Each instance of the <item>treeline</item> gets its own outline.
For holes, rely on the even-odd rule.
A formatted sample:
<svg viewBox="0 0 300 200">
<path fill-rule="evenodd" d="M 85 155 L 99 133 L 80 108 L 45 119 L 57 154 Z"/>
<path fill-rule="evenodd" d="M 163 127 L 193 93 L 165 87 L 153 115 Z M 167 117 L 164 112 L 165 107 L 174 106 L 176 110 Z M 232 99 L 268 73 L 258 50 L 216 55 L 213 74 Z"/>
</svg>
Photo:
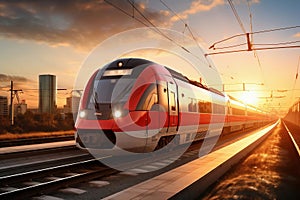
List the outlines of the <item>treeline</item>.
<svg viewBox="0 0 300 200">
<path fill-rule="evenodd" d="M 18 133 L 37 132 L 41 131 L 43 132 L 47 132 L 67 130 L 72 130 L 74 127 L 74 122 L 72 113 L 63 114 L 57 113 L 59 114 L 39 113 L 33 113 L 29 111 L 28 111 L 24 114 L 18 114 L 14 119 L 14 124 L 12 127 L 10 124 L 9 118 L 6 116 L 0 116 L 0 134 L 9 132 L 12 133 Z"/>
</svg>

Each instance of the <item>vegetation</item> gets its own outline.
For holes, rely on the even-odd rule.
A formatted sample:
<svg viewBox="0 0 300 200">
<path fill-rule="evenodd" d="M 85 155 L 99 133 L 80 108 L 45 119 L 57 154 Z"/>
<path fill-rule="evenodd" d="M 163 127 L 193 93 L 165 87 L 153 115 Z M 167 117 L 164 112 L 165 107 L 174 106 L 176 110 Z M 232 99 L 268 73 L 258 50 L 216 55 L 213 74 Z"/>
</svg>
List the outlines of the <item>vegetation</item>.
<svg viewBox="0 0 300 200">
<path fill-rule="evenodd" d="M 37 132 L 41 131 L 45 132 L 60 131 L 72 130 L 74 127 L 74 122 L 72 113 L 64 114 L 56 113 L 58 114 L 40 113 L 33 113 L 29 111 L 28 111 L 24 114 L 20 114 L 16 116 L 15 117 L 14 124 L 12 127 L 10 124 L 9 118 L 5 116 L 0 116 L 0 134 L 7 133 L 7 132 L 14 133 L 20 133 Z"/>
</svg>

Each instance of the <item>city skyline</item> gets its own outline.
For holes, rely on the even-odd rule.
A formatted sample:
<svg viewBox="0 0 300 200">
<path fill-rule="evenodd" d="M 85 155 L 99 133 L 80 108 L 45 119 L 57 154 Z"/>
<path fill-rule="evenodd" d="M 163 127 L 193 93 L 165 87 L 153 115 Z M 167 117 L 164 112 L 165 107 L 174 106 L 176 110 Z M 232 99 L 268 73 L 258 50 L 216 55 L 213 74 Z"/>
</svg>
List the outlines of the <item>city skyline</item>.
<svg viewBox="0 0 300 200">
<path fill-rule="evenodd" d="M 208 48 L 218 41 L 243 33 L 243 29 L 233 13 L 228 1 L 223 0 L 203 1 L 198 0 L 186 2 L 165 0 L 161 1 L 134 1 L 136 9 L 128 1 L 66 1 L 63 6 L 57 1 L 30 2 L 24 1 L 0 1 L 0 51 L 1 55 L 0 64 L 1 68 L 0 77 L 1 82 L 0 89 L 0 96 L 9 96 L 9 81 L 13 79 L 16 89 L 23 89 L 20 99 L 26 99 L 29 108 L 38 108 L 38 75 L 47 73 L 54 74 L 58 77 L 57 88 L 65 88 L 67 91 L 57 91 L 57 104 L 59 108 L 65 105 L 66 97 L 71 96 L 73 89 L 83 89 L 84 84 L 79 88 L 74 87 L 77 75 L 86 59 L 91 53 L 95 47 L 117 34 L 137 28 L 146 27 L 139 20 L 151 26 L 145 19 L 150 19 L 152 24 L 158 27 L 169 29 L 182 33 L 186 36 L 191 37 L 191 32 L 206 53 L 218 52 Z M 298 47 L 283 49 L 243 52 L 208 56 L 213 60 L 227 91 L 238 91 L 227 93 L 239 99 L 254 97 L 253 105 L 261 107 L 267 106 L 268 110 L 286 111 L 297 99 L 300 95 L 300 85 L 297 78 L 300 52 Z M 240 0 L 233 2 L 241 22 L 246 32 L 253 32 L 298 26 L 300 1 L 276 1 L 276 5 L 271 0 Z M 269 47 L 278 47 L 280 43 L 300 41 L 300 28 L 298 28 L 253 34 L 253 43 L 256 48 L 265 43 Z M 127 55 L 147 58 L 168 65 L 177 65 L 162 52 L 144 53 L 132 52 Z M 237 37 L 232 40 L 214 47 L 226 47 L 247 42 L 245 37 Z M 251 93 L 243 92 L 243 82 Z M 134 35 L 134 39 L 140 40 L 140 35 Z M 119 10 L 124 11 L 135 17 L 128 16 Z M 242 45 L 240 49 L 247 49 L 247 45 Z M 117 41 L 112 46 L 120 45 Z M 127 41 L 121 45 L 128 45 Z M 96 69 L 100 66 L 91 66 Z M 298 42 L 291 45 L 299 45 Z M 144 14 L 145 18 L 138 11 Z M 157 34 L 153 30 L 153 35 Z M 221 85 L 218 89 L 222 89 Z"/>
<path fill-rule="evenodd" d="M 39 84 L 40 82 L 38 78 L 36 82 L 36 83 L 30 84 L 34 86 L 28 89 L 21 89 L 24 87 L 20 87 L 20 82 L 17 80 L 21 78 L 20 77 L 16 77 L 14 76 L 10 78 L 10 80 L 15 80 L 17 81 L 13 81 L 13 88 L 14 90 L 18 90 L 19 102 L 26 101 L 27 104 L 28 99 L 25 97 L 27 96 L 22 94 L 26 93 L 30 93 L 29 98 L 29 103 L 31 99 L 32 101 L 33 99 L 34 103 L 30 103 L 28 108 L 40 110 L 39 105 L 40 100 L 41 90 L 45 90 L 39 88 Z M 55 103 L 55 107 L 59 108 L 63 108 L 67 103 L 67 98 L 72 97 L 77 97 L 78 95 L 79 94 L 72 95 L 73 91 L 72 89 L 62 88 L 57 88 L 56 86 Z M 0 96 L 5 97 L 10 101 L 10 85 L 6 85 L 8 86 L 2 87 L 2 92 Z M 38 77 L 47 75 L 54 76 L 55 76 L 57 80 L 57 76 L 52 73 L 53 74 L 39 74 Z M 13 101 L 13 105 L 19 104 L 18 103 L 18 102 L 14 95 Z M 0 76 L 1 78 L 1 73 Z"/>
</svg>

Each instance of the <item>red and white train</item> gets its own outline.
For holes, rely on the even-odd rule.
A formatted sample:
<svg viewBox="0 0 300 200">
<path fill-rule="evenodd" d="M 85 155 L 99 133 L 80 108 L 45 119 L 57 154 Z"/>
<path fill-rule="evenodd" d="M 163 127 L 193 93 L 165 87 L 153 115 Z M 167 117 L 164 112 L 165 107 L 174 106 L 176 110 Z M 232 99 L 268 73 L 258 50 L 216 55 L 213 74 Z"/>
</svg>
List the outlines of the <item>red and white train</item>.
<svg viewBox="0 0 300 200">
<path fill-rule="evenodd" d="M 197 82 L 191 80 L 179 73 L 166 67 L 144 59 L 129 58 L 127 59 L 120 59 L 110 63 L 95 72 L 90 79 L 87 84 L 81 99 L 80 107 L 75 126 L 76 130 L 75 137 L 77 146 L 86 149 L 122 149 L 127 151 L 140 152 L 150 152 L 161 148 L 169 143 L 180 144 L 191 142 L 195 140 L 203 139 L 213 125 L 219 125 L 224 133 L 265 124 L 272 120 L 267 113 L 253 107 L 244 104 L 234 99 L 229 97 L 214 89 L 210 89 Z"/>
</svg>

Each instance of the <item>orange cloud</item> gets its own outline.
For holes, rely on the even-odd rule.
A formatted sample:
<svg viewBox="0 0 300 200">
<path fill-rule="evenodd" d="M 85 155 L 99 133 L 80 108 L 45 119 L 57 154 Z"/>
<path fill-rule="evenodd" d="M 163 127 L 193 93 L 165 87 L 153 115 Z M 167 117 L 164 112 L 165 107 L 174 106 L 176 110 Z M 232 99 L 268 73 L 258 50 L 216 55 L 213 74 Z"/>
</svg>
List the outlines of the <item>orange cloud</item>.
<svg viewBox="0 0 300 200">
<path fill-rule="evenodd" d="M 210 1 L 196 0 L 191 3 L 190 8 L 178 14 L 178 16 L 182 19 L 187 19 L 189 15 L 191 15 L 195 14 L 199 12 L 206 11 L 208 11 L 220 5 L 222 5 L 225 3 L 224 0 L 214 0 Z M 177 21 L 180 19 L 176 16 L 175 16 L 171 18 L 172 23 L 173 22 Z"/>
<path fill-rule="evenodd" d="M 294 35 L 292 36 L 295 37 L 300 37 L 300 32 L 299 32 Z"/>
</svg>

